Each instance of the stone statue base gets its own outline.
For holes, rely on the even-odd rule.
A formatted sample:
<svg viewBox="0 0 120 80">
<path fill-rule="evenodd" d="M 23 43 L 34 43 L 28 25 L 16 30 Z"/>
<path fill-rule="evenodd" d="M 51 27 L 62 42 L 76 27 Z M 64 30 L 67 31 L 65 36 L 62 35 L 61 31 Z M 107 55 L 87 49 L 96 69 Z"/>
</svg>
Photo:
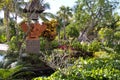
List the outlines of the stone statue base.
<svg viewBox="0 0 120 80">
<path fill-rule="evenodd" d="M 29 53 L 39 53 L 40 51 L 40 40 L 38 39 L 30 39 L 26 40 L 26 52 Z"/>
</svg>

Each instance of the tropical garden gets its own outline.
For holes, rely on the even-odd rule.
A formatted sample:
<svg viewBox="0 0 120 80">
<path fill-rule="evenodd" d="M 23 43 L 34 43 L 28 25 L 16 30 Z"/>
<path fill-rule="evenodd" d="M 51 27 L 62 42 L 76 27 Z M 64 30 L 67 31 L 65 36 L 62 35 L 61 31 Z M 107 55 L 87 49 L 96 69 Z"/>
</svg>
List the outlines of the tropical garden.
<svg viewBox="0 0 120 80">
<path fill-rule="evenodd" d="M 9 48 L 7 51 L 0 51 L 0 56 L 4 57 L 0 62 L 0 80 L 120 80 L 120 13 L 119 15 L 120 1 L 118 0 L 76 0 L 72 8 L 64 5 L 60 7 L 58 11 L 54 14 L 51 12 L 43 11 L 45 10 L 50 9 L 50 4 L 45 2 L 44 0 L 29 0 L 28 2 L 25 0 L 0 0 L 0 13 L 4 12 L 3 18 L 0 18 L 0 44 L 7 44 Z M 41 34 L 36 33 L 39 35 L 39 46 L 38 44 L 39 53 L 34 50 L 31 52 L 26 52 L 26 43 L 27 36 L 31 38 L 29 35 L 31 29 L 27 29 L 28 31 L 24 30 L 21 23 L 28 22 L 23 25 L 27 26 L 32 25 L 33 18 L 32 20 L 29 16 L 31 14 L 36 16 L 35 12 L 39 13 L 38 18 L 41 24 L 45 25 L 45 30 L 41 30 Z M 35 1 L 39 1 L 39 6 L 44 6 L 44 10 L 43 9 L 39 12 L 37 7 L 36 11 L 32 11 L 33 9 L 30 9 L 37 4 L 35 2 L 29 10 L 25 6 Z M 19 24 L 18 19 L 23 19 Z M 37 22 L 34 16 L 35 23 Z"/>
</svg>

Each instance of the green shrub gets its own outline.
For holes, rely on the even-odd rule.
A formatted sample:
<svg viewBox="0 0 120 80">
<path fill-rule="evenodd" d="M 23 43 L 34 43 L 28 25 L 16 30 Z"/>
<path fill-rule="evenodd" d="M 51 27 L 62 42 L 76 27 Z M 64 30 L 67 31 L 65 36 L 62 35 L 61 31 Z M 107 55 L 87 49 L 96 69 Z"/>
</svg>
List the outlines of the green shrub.
<svg viewBox="0 0 120 80">
<path fill-rule="evenodd" d="M 18 50 L 19 42 L 19 41 L 16 36 L 12 36 L 14 37 L 11 37 L 11 39 L 8 44 L 9 45 L 9 49 L 14 51 L 17 50 Z"/>
<path fill-rule="evenodd" d="M 5 27 L 4 26 L 0 26 L 0 43 L 6 42 L 6 38 L 5 31 Z"/>
<path fill-rule="evenodd" d="M 93 56 L 94 54 L 94 57 L 99 58 L 108 58 L 109 56 L 109 54 L 105 51 L 97 51 L 99 52 L 94 52 Z"/>
<path fill-rule="evenodd" d="M 93 42 L 88 45 L 88 50 L 93 52 L 98 51 L 101 49 L 101 43 L 96 40 L 93 41 Z"/>
<path fill-rule="evenodd" d="M 86 43 L 86 42 L 81 43 L 77 41 L 72 43 L 72 47 L 78 50 L 82 50 L 81 49 L 85 51 L 96 52 L 94 51 L 99 51 L 101 48 L 101 42 L 100 42 L 96 40 L 94 40 L 94 41 L 90 43 Z"/>
<path fill-rule="evenodd" d="M 43 38 L 40 38 L 40 50 L 45 50 L 45 46 L 46 42 Z"/>
<path fill-rule="evenodd" d="M 1 34 L 0 37 L 0 43 L 6 42 L 7 38 L 6 40 L 6 35 L 5 34 Z"/>
<path fill-rule="evenodd" d="M 57 48 L 59 45 L 58 41 L 54 40 L 51 42 L 51 47 L 53 48 Z"/>
<path fill-rule="evenodd" d="M 82 47 L 81 43 L 77 41 L 75 41 L 70 45 L 74 48 L 77 49 L 81 49 Z"/>
<path fill-rule="evenodd" d="M 120 55 L 113 53 L 115 54 L 111 54 L 109 57 L 103 58 L 92 58 L 84 60 L 83 58 L 80 58 L 76 61 L 75 61 L 74 65 L 64 69 L 56 72 L 50 76 L 48 77 L 39 77 L 32 80 L 119 80 L 120 78 Z"/>
</svg>

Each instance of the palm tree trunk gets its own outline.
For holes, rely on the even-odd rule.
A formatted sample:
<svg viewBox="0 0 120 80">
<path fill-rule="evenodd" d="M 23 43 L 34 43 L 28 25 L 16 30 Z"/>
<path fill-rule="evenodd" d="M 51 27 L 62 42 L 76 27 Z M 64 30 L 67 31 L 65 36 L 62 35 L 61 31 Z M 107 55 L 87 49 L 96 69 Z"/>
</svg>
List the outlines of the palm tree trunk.
<svg viewBox="0 0 120 80">
<path fill-rule="evenodd" d="M 58 31 L 58 41 L 60 44 L 60 31 Z"/>
<path fill-rule="evenodd" d="M 9 11 L 7 7 L 4 9 L 4 24 L 6 28 L 6 37 L 8 43 L 10 39 L 10 34 L 9 21 Z"/>
<path fill-rule="evenodd" d="M 14 3 L 15 7 L 14 5 L 15 17 L 15 22 L 16 20 L 15 25 L 16 35 L 20 34 L 19 33 L 17 26 L 17 21 L 18 17 L 17 19 L 18 14 L 17 7 L 17 0 L 14 0 Z"/>
<path fill-rule="evenodd" d="M 66 32 L 65 25 L 65 21 L 63 24 L 64 36 L 64 40 L 68 39 L 66 37 Z"/>
</svg>

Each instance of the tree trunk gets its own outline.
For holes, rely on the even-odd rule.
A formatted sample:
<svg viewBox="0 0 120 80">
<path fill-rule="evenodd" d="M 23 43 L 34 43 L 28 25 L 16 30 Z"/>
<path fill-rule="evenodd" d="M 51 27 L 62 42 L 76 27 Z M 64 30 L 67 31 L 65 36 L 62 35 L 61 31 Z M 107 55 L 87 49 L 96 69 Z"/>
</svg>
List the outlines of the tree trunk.
<svg viewBox="0 0 120 80">
<path fill-rule="evenodd" d="M 15 22 L 16 20 L 15 25 L 16 35 L 20 34 L 19 33 L 17 26 L 17 20 L 18 12 L 17 7 L 18 3 L 17 5 L 17 0 L 14 0 L 14 5 L 15 17 Z"/>
<path fill-rule="evenodd" d="M 91 22 L 86 25 L 89 26 L 85 28 L 84 31 L 80 32 L 80 34 L 78 38 L 78 42 L 79 41 L 82 42 L 80 41 L 87 42 L 85 41 L 89 42 L 88 35 L 89 32 L 92 31 L 97 24 L 98 22 L 93 20 L 91 21 L 89 21 Z"/>
<path fill-rule="evenodd" d="M 58 41 L 60 44 L 60 31 L 58 31 Z"/>
<path fill-rule="evenodd" d="M 9 11 L 7 7 L 4 9 L 4 24 L 6 28 L 6 37 L 8 43 L 10 40 L 10 34 L 9 21 Z"/>
<path fill-rule="evenodd" d="M 63 24 L 64 36 L 64 40 L 68 39 L 66 37 L 66 31 L 65 26 L 66 28 L 65 24 L 65 20 Z"/>
</svg>

